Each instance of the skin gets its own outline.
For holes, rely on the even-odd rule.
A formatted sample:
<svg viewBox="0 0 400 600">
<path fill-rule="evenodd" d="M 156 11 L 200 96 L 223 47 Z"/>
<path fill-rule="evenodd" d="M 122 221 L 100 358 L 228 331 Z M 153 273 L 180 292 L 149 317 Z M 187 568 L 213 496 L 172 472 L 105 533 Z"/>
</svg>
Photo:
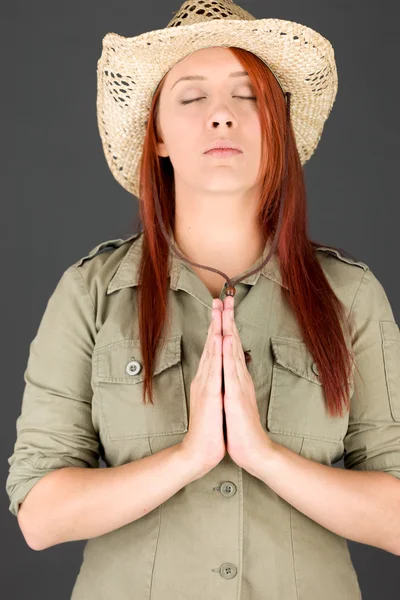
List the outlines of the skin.
<svg viewBox="0 0 400 600">
<path fill-rule="evenodd" d="M 213 301 L 213 313 L 214 329 L 217 333 L 221 326 L 222 363 L 224 372 L 225 388 L 223 396 L 223 401 L 227 430 L 227 451 L 234 462 L 252 474 L 255 474 L 255 467 L 259 462 L 260 455 L 273 456 L 277 446 L 270 438 L 262 427 L 257 404 L 256 394 L 252 378 L 248 370 L 238 330 L 235 323 L 234 312 L 234 297 L 226 296 L 223 303 L 218 299 Z"/>
<path fill-rule="evenodd" d="M 164 157 L 169 156 L 174 169 L 176 210 L 174 236 L 179 248 L 193 261 L 218 268 L 231 278 L 252 267 L 262 253 L 265 243 L 256 215 L 261 183 L 257 180 L 261 156 L 261 130 L 256 99 L 248 76 L 229 77 L 230 73 L 245 70 L 234 55 L 226 48 L 214 47 L 195 51 L 173 67 L 167 75 L 160 96 L 157 115 L 158 155 Z M 225 378 L 224 406 L 227 428 L 227 451 L 238 465 L 249 468 L 260 448 L 272 444 L 261 425 L 253 382 L 246 365 L 243 349 L 233 315 L 234 299 L 226 296 L 223 303 L 218 297 L 213 302 L 213 333 L 219 335 L 218 350 L 222 355 Z M 230 157 L 210 157 L 203 153 L 217 137 L 228 137 L 243 150 L 241 154 Z M 199 276 L 209 284 L 209 289 L 221 290 L 226 280 L 217 274 L 198 269 Z M 207 78 L 203 81 L 193 80 L 176 83 L 179 78 L 188 75 L 201 75 Z M 180 102 L 198 98 L 202 99 L 185 105 Z"/>
<path fill-rule="evenodd" d="M 198 263 L 215 265 L 231 277 L 252 266 L 263 249 L 262 238 L 255 222 L 255 209 L 259 191 L 255 182 L 260 156 L 260 130 L 255 104 L 233 96 L 250 93 L 243 79 L 228 79 L 227 74 L 242 67 L 225 48 L 211 48 L 195 52 L 171 70 L 161 96 L 161 124 L 164 143 L 160 143 L 160 156 L 170 156 L 175 171 L 176 191 L 176 242 L 191 259 Z M 311 519 L 341 536 L 400 555 L 400 482 L 390 474 L 346 471 L 317 463 L 271 441 L 261 426 L 253 383 L 246 366 L 242 346 L 234 318 L 234 298 L 226 297 L 223 303 L 217 298 L 210 330 L 218 338 L 217 351 L 223 354 L 225 389 L 223 401 L 227 428 L 227 451 L 237 464 L 262 481 L 281 497 Z M 44 549 L 63 542 L 91 538 L 123 526 L 155 508 L 193 479 L 193 469 L 181 461 L 182 452 L 175 445 L 155 454 L 113 469 L 58 469 L 44 477 L 29 493 L 18 514 L 19 523 L 29 546 L 34 549 Z M 202 152 L 212 140 L 220 136 L 230 136 L 245 151 L 239 157 L 218 159 L 205 157 Z M 176 78 L 189 73 L 201 73 L 208 77 L 207 81 L 178 84 L 172 93 L 169 89 Z M 198 103 L 180 105 L 178 101 L 204 95 L 205 99 Z M 154 481 L 159 483 L 158 493 L 148 494 L 148 486 L 154 491 Z M 205 360 L 210 361 L 213 354 L 210 348 Z M 118 510 L 108 511 L 110 505 Z"/>
<path fill-rule="evenodd" d="M 246 85 L 247 77 L 228 79 L 228 74 L 243 68 L 226 48 L 206 48 L 194 52 L 170 70 L 160 97 L 159 128 L 160 135 L 159 156 L 169 156 L 175 172 L 176 197 L 175 240 L 185 254 L 193 261 L 217 267 L 232 278 L 253 265 L 263 250 L 262 236 L 256 221 L 255 211 L 260 191 L 256 181 L 261 153 L 261 131 L 255 101 L 239 99 L 237 95 L 254 95 Z M 217 336 L 216 350 L 222 354 L 225 386 L 223 402 L 227 431 L 227 451 L 235 463 L 262 481 L 291 505 L 322 526 L 345 538 L 377 547 L 400 556 L 399 481 L 388 473 L 355 471 L 339 469 L 310 460 L 271 440 L 261 426 L 252 379 L 246 367 L 244 355 L 234 316 L 234 298 L 227 296 L 223 303 L 218 297 L 213 304 L 212 334 Z M 210 158 L 202 154 L 211 141 L 220 136 L 229 137 L 243 148 L 243 154 L 232 158 Z M 171 85 L 180 77 L 189 74 L 203 74 L 208 80 L 179 83 L 171 92 Z M 214 289 L 221 289 L 225 280 L 215 273 Z M 182 106 L 178 101 L 204 97 L 201 101 Z M 199 270 L 199 277 L 205 277 L 206 270 Z M 213 354 L 210 349 L 207 355 L 209 362 Z"/>
<path fill-rule="evenodd" d="M 257 180 L 261 156 L 261 130 L 257 105 L 252 85 L 248 76 L 228 77 L 231 72 L 244 70 L 241 64 L 227 48 L 213 47 L 197 50 L 172 67 L 166 77 L 160 96 L 157 115 L 158 153 L 160 157 L 169 157 L 174 168 L 176 209 L 174 235 L 177 244 L 190 260 L 219 269 L 231 278 L 249 269 L 256 263 L 264 248 L 263 234 L 256 218 L 256 208 L 259 200 L 261 184 Z M 218 137 L 227 137 L 242 148 L 242 154 L 218 158 L 203 153 Z M 223 276 L 198 268 L 198 275 L 215 291 L 214 296 L 218 296 L 225 282 Z M 207 80 L 181 81 L 171 88 L 180 77 L 188 75 L 203 75 Z M 198 98 L 202 99 L 185 105 L 180 102 Z"/>
</svg>

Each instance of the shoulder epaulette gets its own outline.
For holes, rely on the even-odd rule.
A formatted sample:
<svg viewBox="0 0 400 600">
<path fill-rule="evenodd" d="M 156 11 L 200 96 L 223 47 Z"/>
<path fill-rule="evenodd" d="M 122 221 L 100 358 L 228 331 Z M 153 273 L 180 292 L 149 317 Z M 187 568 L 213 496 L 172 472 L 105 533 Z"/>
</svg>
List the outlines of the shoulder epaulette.
<svg viewBox="0 0 400 600">
<path fill-rule="evenodd" d="M 118 248 L 122 245 L 127 243 L 138 237 L 142 232 L 135 233 L 126 238 L 120 238 L 108 240 L 102 242 L 96 246 L 85 256 L 79 259 L 74 265 L 78 267 L 82 265 L 85 260 L 88 260 L 101 253 L 107 250 Z"/>
<path fill-rule="evenodd" d="M 320 246 L 315 249 L 330 253 L 335 256 L 339 259 L 346 263 L 359 266 L 365 270 L 369 270 L 369 266 L 365 263 L 354 258 L 348 253 L 343 250 L 339 251 L 338 249 L 324 246 Z"/>
</svg>

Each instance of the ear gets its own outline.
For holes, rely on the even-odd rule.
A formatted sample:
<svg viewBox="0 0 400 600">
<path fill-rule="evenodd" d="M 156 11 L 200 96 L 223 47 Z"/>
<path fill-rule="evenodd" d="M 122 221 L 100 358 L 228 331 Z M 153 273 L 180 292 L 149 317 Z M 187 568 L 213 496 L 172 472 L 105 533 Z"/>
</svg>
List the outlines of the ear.
<svg viewBox="0 0 400 600">
<path fill-rule="evenodd" d="M 163 157 L 168 157 L 169 155 L 169 153 L 166 148 L 165 144 L 161 141 L 162 142 L 157 142 L 157 155 Z"/>
<path fill-rule="evenodd" d="M 158 108 L 155 113 L 155 130 L 157 142 L 157 155 L 163 157 L 167 157 L 169 156 L 169 152 L 167 150 L 165 143 L 163 142 L 163 138 L 162 134 L 161 127 L 159 120 L 159 113 Z"/>
</svg>

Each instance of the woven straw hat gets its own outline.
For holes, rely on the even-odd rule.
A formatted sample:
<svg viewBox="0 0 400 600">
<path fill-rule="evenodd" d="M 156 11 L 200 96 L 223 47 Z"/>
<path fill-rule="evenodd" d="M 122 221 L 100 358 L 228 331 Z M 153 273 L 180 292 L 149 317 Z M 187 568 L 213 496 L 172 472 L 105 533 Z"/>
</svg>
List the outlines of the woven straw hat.
<svg viewBox="0 0 400 600">
<path fill-rule="evenodd" d="M 325 122 L 331 111 L 337 93 L 338 83 L 334 51 L 330 42 L 313 29 L 295 22 L 272 18 L 258 19 L 230 0 L 190 0 L 184 3 L 164 29 L 155 30 L 133 37 L 124 37 L 115 33 L 107 33 L 102 40 L 102 52 L 97 64 L 97 111 L 98 125 L 106 160 L 114 177 L 126 190 L 139 197 L 139 179 L 140 163 L 148 116 L 153 95 L 161 79 L 177 62 L 198 49 L 219 46 L 236 46 L 252 52 L 265 62 L 276 78 L 284 93 L 291 92 L 291 120 L 300 160 L 303 165 L 313 154 L 320 140 Z"/>
</svg>

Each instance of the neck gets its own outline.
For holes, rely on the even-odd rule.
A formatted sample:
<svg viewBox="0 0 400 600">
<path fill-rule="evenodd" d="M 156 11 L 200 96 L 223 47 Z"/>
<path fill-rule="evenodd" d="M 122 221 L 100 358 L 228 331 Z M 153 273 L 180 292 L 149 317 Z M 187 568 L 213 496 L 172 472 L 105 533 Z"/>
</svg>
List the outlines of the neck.
<svg viewBox="0 0 400 600">
<path fill-rule="evenodd" d="M 244 194 L 242 190 L 213 193 L 208 190 L 207 194 L 193 186 L 189 189 L 185 183 L 178 179 L 175 186 L 175 227 L 173 232 L 175 243 L 184 255 L 191 261 L 217 269 L 225 273 L 228 277 L 232 278 L 251 268 L 261 256 L 265 246 L 264 234 L 259 224 L 256 212 L 259 201 L 260 187 L 256 186 L 249 187 Z M 189 265 L 197 272 L 209 277 L 214 274 L 210 271 Z"/>
<path fill-rule="evenodd" d="M 188 259 L 199 264 L 215 268 L 225 273 L 231 279 L 252 267 L 261 256 L 265 246 L 265 240 L 261 229 L 244 222 L 235 225 L 224 223 L 220 225 L 216 223 L 212 226 L 208 224 L 201 228 L 201 223 L 183 223 L 178 220 L 175 224 L 174 241 L 178 248 Z M 224 280 L 220 275 L 204 269 L 190 265 L 193 270 L 207 280 L 211 278 Z"/>
</svg>

